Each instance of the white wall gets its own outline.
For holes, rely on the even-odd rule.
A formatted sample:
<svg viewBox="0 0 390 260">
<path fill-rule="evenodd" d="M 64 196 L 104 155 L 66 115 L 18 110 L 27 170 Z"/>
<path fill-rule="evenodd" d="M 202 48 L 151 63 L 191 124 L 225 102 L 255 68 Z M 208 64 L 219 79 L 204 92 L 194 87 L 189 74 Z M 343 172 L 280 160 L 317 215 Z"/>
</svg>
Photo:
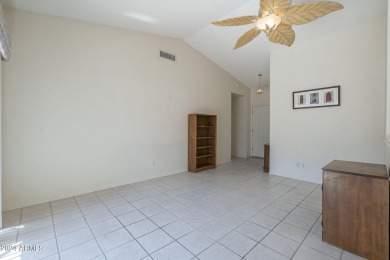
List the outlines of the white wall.
<svg viewBox="0 0 390 260">
<path fill-rule="evenodd" d="M 248 97 L 242 96 L 232 96 L 232 132 L 231 130 L 232 136 L 231 135 L 232 142 L 232 146 L 231 155 L 235 157 L 247 158 L 248 156 L 248 116 L 247 118 L 248 112 Z"/>
<path fill-rule="evenodd" d="M 187 167 L 187 119 L 189 113 L 205 113 L 218 115 L 218 134 L 217 163 L 230 162 L 231 136 L 231 92 L 250 97 L 250 90 L 183 41 L 169 38 L 53 17 L 6 9 L 6 16 L 12 41 L 12 60 L 3 66 L 3 107 L 4 209 L 11 209 L 133 182 L 185 171 Z M 158 57 L 160 49 L 176 54 L 177 62 L 172 62 Z"/>
<path fill-rule="evenodd" d="M 270 173 L 319 183 L 323 180 L 321 168 L 331 161 L 335 159 L 376 163 L 384 163 L 385 110 L 386 40 L 386 25 L 385 16 L 375 20 L 344 29 L 312 40 L 300 45 L 294 45 L 290 48 L 285 48 L 271 53 L 271 124 Z M 332 86 L 341 84 L 341 107 L 335 107 L 292 110 L 292 91 Z M 294 166 L 297 161 L 306 165 L 304 169 Z"/>
<path fill-rule="evenodd" d="M 3 177 L 2 164 L 2 146 L 1 148 L 2 140 L 2 75 L 1 70 L 2 66 L 2 62 L 0 60 L 0 213 L 3 211 L 3 207 L 2 182 Z M 1 229 L 3 225 L 2 220 L 2 214 L 0 214 L 0 230 Z"/>
<path fill-rule="evenodd" d="M 389 170 L 390 164 L 390 5 L 388 1 L 387 20 L 387 67 L 386 65 L 387 71 L 387 88 L 386 111 L 386 129 L 385 148 L 386 164 Z"/>
</svg>

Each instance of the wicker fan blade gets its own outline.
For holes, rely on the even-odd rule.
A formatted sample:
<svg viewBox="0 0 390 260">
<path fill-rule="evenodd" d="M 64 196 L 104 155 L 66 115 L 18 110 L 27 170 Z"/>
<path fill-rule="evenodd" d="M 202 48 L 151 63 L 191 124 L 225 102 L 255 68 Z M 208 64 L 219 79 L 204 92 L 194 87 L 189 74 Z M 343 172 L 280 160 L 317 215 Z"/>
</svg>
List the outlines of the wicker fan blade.
<svg viewBox="0 0 390 260">
<path fill-rule="evenodd" d="M 275 7 L 274 12 L 280 16 L 281 16 L 281 14 L 286 12 L 291 5 L 291 0 L 275 0 Z"/>
<path fill-rule="evenodd" d="M 291 25 L 281 24 L 275 29 L 276 30 L 270 31 L 267 35 L 268 39 L 272 42 L 277 43 L 288 46 L 289 47 L 294 43 L 295 37 L 295 33 L 293 29 L 292 31 Z"/>
<path fill-rule="evenodd" d="M 273 9 L 274 4 L 274 0 L 260 0 L 260 8 L 262 12 L 268 11 Z"/>
<path fill-rule="evenodd" d="M 253 28 L 245 33 L 240 37 L 236 43 L 235 47 L 233 48 L 235 49 L 239 48 L 253 40 L 253 39 L 259 35 L 261 31 L 256 27 Z"/>
<path fill-rule="evenodd" d="M 241 17 L 231 18 L 223 20 L 217 21 L 213 21 L 212 24 L 220 26 L 239 26 L 248 24 L 256 22 L 258 16 L 243 16 Z"/>
<path fill-rule="evenodd" d="M 289 24 L 300 25 L 305 24 L 314 20 L 318 18 L 326 15 L 332 12 L 342 9 L 343 5 L 333 2 L 324 1 L 322 2 L 318 2 L 306 3 L 295 5 L 291 7 L 287 10 L 285 14 L 286 18 L 283 22 Z"/>
<path fill-rule="evenodd" d="M 277 15 L 284 13 L 291 5 L 291 0 L 260 0 L 260 8 L 262 12 L 262 13 L 272 11 Z"/>
</svg>

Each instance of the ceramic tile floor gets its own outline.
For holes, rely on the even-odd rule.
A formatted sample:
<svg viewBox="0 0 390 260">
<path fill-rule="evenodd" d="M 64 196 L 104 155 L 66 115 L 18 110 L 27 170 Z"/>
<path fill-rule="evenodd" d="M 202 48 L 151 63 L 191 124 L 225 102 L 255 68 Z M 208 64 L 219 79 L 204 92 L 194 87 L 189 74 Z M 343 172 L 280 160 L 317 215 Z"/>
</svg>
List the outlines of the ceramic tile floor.
<svg viewBox="0 0 390 260">
<path fill-rule="evenodd" d="M 326 260 L 341 259 L 346 260 L 363 259 L 321 241 L 321 185 L 266 174 L 261 171 L 262 159 L 242 159 L 234 158 L 231 163 L 226 163 L 213 170 L 196 174 L 187 172 L 99 191 L 10 211 L 3 212 L 4 229 L 0 231 L 0 245 L 14 245 L 16 250 L 7 250 L 3 247 L 0 253 L 0 259 L 60 259 L 64 260 L 109 259 L 181 259 L 209 259 L 214 260 L 245 259 L 250 260 L 269 259 Z M 28 250 L 33 248 L 22 245 L 37 245 L 41 251 Z"/>
</svg>

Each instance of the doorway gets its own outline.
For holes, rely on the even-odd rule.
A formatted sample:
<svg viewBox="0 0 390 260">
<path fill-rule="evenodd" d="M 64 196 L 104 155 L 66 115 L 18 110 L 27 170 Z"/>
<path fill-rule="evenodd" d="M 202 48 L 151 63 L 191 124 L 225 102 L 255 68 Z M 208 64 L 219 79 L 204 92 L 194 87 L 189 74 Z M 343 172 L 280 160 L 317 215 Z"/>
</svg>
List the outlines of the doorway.
<svg viewBox="0 0 390 260">
<path fill-rule="evenodd" d="M 247 99 L 245 96 L 232 93 L 231 104 L 231 156 L 234 157 L 247 158 L 249 153 L 248 151 L 249 137 L 248 129 L 249 127 L 248 122 L 249 118 L 248 114 L 249 110 Z"/>
<path fill-rule="evenodd" d="M 254 106 L 252 109 L 252 157 L 259 157 L 264 158 L 264 144 L 270 143 L 270 109 L 269 105 L 265 105 L 261 106 Z"/>
</svg>

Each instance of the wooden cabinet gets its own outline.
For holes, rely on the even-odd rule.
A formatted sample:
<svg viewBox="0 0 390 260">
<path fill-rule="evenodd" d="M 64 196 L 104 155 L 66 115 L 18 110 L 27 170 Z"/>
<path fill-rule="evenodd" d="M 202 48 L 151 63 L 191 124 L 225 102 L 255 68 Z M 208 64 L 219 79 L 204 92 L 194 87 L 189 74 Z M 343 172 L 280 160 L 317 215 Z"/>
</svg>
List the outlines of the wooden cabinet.
<svg viewBox="0 0 390 260">
<path fill-rule="evenodd" d="M 206 170 L 216 168 L 216 156 L 217 122 L 217 115 L 194 114 L 190 114 L 188 120 L 188 170 L 195 173 Z"/>
<path fill-rule="evenodd" d="M 264 147 L 264 160 L 263 171 L 269 173 L 269 160 L 270 146 L 269 144 L 265 144 Z"/>
<path fill-rule="evenodd" d="M 376 260 L 389 259 L 389 179 L 386 167 L 385 165 L 372 164 L 342 161 L 335 160 L 323 168 L 323 229 L 322 233 L 323 237 L 323 241 L 368 259 Z"/>
</svg>

